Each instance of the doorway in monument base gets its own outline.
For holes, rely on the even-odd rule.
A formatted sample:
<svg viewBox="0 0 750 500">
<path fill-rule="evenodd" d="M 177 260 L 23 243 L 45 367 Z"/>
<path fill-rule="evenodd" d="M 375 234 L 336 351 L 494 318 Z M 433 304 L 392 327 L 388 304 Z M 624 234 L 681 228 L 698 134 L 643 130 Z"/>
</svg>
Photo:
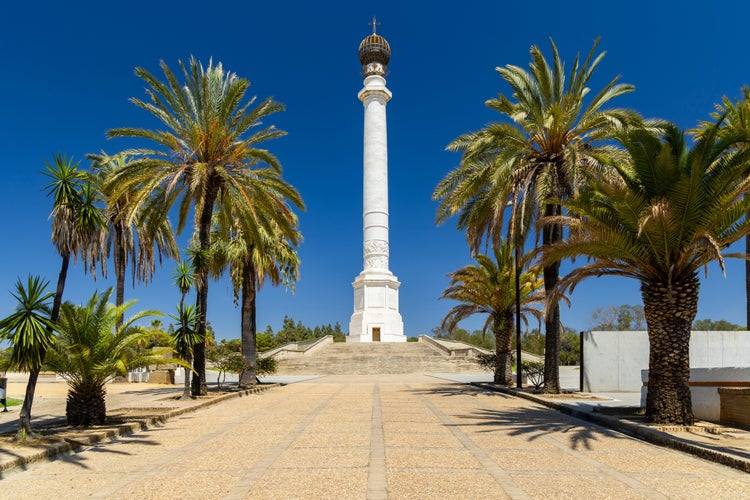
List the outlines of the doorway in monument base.
<svg viewBox="0 0 750 500">
<path fill-rule="evenodd" d="M 379 342 L 381 341 L 381 337 L 380 335 L 381 331 L 380 327 L 373 327 L 372 330 L 372 341 L 375 342 Z"/>
</svg>

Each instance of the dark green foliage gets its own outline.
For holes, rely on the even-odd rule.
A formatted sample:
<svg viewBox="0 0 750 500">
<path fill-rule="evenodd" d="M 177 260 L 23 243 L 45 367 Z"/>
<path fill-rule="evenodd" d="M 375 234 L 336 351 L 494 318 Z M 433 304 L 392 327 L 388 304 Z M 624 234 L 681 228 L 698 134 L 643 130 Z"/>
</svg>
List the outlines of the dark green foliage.
<svg viewBox="0 0 750 500">
<path fill-rule="evenodd" d="M 263 333 L 258 333 L 256 336 L 256 347 L 258 352 L 264 352 L 272 349 L 277 347 L 273 334 Z"/>
<path fill-rule="evenodd" d="M 227 373 L 241 374 L 245 367 L 245 363 L 241 353 L 241 339 L 235 339 L 229 340 L 223 339 L 218 343 L 214 344 L 209 347 L 206 352 L 206 358 L 219 373 L 218 378 L 218 384 L 220 389 Z"/>
<path fill-rule="evenodd" d="M 419 338 L 417 337 L 407 337 L 407 342 L 418 342 L 419 340 Z"/>
<path fill-rule="evenodd" d="M 258 376 L 270 375 L 275 373 L 277 370 L 277 360 L 272 357 L 263 358 L 265 357 L 258 357 L 257 360 L 256 372 Z"/>
<path fill-rule="evenodd" d="M 562 336 L 560 350 L 560 361 L 561 365 L 576 365 L 580 363 L 580 341 L 579 334 L 567 331 Z"/>
<path fill-rule="evenodd" d="M 58 325 L 59 332 L 55 342 L 47 353 L 46 362 L 50 367 L 67 381 L 69 388 L 66 410 L 68 421 L 71 425 L 92 425 L 102 423 L 106 417 L 105 396 L 105 385 L 113 376 L 125 376 L 129 369 L 175 361 L 164 356 L 172 349 L 144 349 L 139 347 L 152 338 L 153 331 L 136 325 L 136 323 L 150 316 L 161 314 L 156 311 L 144 311 L 125 319 L 121 326 L 116 326 L 118 321 L 134 302 L 128 302 L 118 307 L 108 302 L 112 288 L 100 294 L 95 293 L 86 304 L 79 306 L 68 303 L 63 304 Z"/>
<path fill-rule="evenodd" d="M 436 327 L 431 330 L 431 332 L 436 338 L 464 342 L 484 349 L 493 350 L 495 349 L 495 340 L 494 335 L 484 335 L 481 330 L 475 330 L 470 333 L 465 329 L 458 327 L 454 328 L 452 332 L 449 332 L 446 328 L 440 327 Z"/>
<path fill-rule="evenodd" d="M 722 320 L 715 321 L 710 319 L 703 319 L 697 320 L 693 323 L 693 330 L 698 331 L 741 331 L 745 329 L 741 326 L 730 322 L 722 319 Z"/>
<path fill-rule="evenodd" d="M 337 321 L 334 325 L 328 324 L 322 325 L 311 328 L 303 325 L 301 321 L 296 322 L 291 318 L 285 315 L 282 327 L 275 335 L 276 344 L 279 345 L 321 338 L 327 335 L 332 335 L 334 342 L 345 342 L 346 338 L 345 333 L 341 330 L 341 326 Z M 269 324 L 265 331 L 266 334 L 273 335 L 273 331 Z"/>
<path fill-rule="evenodd" d="M 43 280 L 38 276 L 29 276 L 25 285 L 19 278 L 16 283 L 16 293 L 11 292 L 17 303 L 14 312 L 0 321 L 0 340 L 9 340 L 12 347 L 10 354 L 9 367 L 23 371 L 39 370 L 43 364 L 47 351 L 54 342 L 53 323 L 50 318 L 50 306 L 49 302 L 55 294 L 46 291 L 48 282 Z"/>
<path fill-rule="evenodd" d="M 528 332 L 523 333 L 521 339 L 521 344 L 522 350 L 532 354 L 543 355 L 545 346 L 545 335 L 541 333 L 539 329 L 536 328 Z"/>
<path fill-rule="evenodd" d="M 646 326 L 643 305 L 621 305 L 619 306 L 609 306 L 605 308 L 598 308 L 592 311 L 590 318 L 591 330 L 600 331 L 638 331 L 645 330 Z"/>
</svg>

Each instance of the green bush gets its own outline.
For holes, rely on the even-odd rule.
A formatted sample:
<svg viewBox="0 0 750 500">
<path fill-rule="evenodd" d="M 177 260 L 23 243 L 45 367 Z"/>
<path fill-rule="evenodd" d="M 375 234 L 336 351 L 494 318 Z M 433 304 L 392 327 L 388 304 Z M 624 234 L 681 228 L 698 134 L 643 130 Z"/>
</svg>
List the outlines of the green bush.
<svg viewBox="0 0 750 500">
<path fill-rule="evenodd" d="M 265 358 L 257 357 L 256 371 L 258 376 L 271 375 L 277 372 L 277 359 L 270 357 Z"/>
</svg>

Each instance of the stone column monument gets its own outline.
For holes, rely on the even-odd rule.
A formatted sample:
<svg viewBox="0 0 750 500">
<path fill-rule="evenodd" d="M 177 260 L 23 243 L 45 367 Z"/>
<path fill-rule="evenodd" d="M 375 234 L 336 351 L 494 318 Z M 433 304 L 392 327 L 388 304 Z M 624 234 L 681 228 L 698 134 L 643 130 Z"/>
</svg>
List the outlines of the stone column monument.
<svg viewBox="0 0 750 500">
<path fill-rule="evenodd" d="M 364 87 L 357 96 L 364 106 L 363 201 L 364 233 L 363 243 L 364 269 L 354 280 L 354 312 L 350 321 L 347 342 L 404 342 L 403 323 L 399 310 L 398 295 L 400 283 L 389 269 L 388 178 L 387 149 L 386 104 L 393 96 L 386 86 L 385 78 L 387 65 L 390 59 L 390 48 L 388 42 L 376 32 L 377 22 L 373 19 L 373 33 L 365 38 L 359 46 L 359 58 L 363 68 Z"/>
</svg>

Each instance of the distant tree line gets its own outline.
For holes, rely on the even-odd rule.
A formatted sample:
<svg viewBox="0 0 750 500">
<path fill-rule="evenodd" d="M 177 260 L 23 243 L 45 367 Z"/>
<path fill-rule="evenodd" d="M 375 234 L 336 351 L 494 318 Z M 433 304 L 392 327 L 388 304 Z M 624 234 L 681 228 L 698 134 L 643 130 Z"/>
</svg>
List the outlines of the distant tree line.
<svg viewBox="0 0 750 500">
<path fill-rule="evenodd" d="M 301 321 L 296 321 L 289 316 L 285 316 L 281 328 L 275 333 L 269 324 L 263 333 L 258 333 L 256 343 L 259 352 L 263 352 L 285 344 L 310 340 L 321 338 L 328 335 L 332 335 L 334 342 L 345 342 L 346 334 L 341 330 L 341 326 L 337 321 L 334 325 L 328 324 L 320 325 L 312 327 L 305 326 Z"/>
<path fill-rule="evenodd" d="M 597 308 L 591 313 L 589 321 L 591 330 L 600 331 L 641 331 L 646 329 L 646 324 L 643 307 L 642 305 L 621 305 L 617 306 L 610 306 Z M 734 331 L 745 330 L 742 326 L 730 322 L 723 319 L 715 320 L 706 318 L 693 321 L 692 329 L 696 331 Z"/>
</svg>

